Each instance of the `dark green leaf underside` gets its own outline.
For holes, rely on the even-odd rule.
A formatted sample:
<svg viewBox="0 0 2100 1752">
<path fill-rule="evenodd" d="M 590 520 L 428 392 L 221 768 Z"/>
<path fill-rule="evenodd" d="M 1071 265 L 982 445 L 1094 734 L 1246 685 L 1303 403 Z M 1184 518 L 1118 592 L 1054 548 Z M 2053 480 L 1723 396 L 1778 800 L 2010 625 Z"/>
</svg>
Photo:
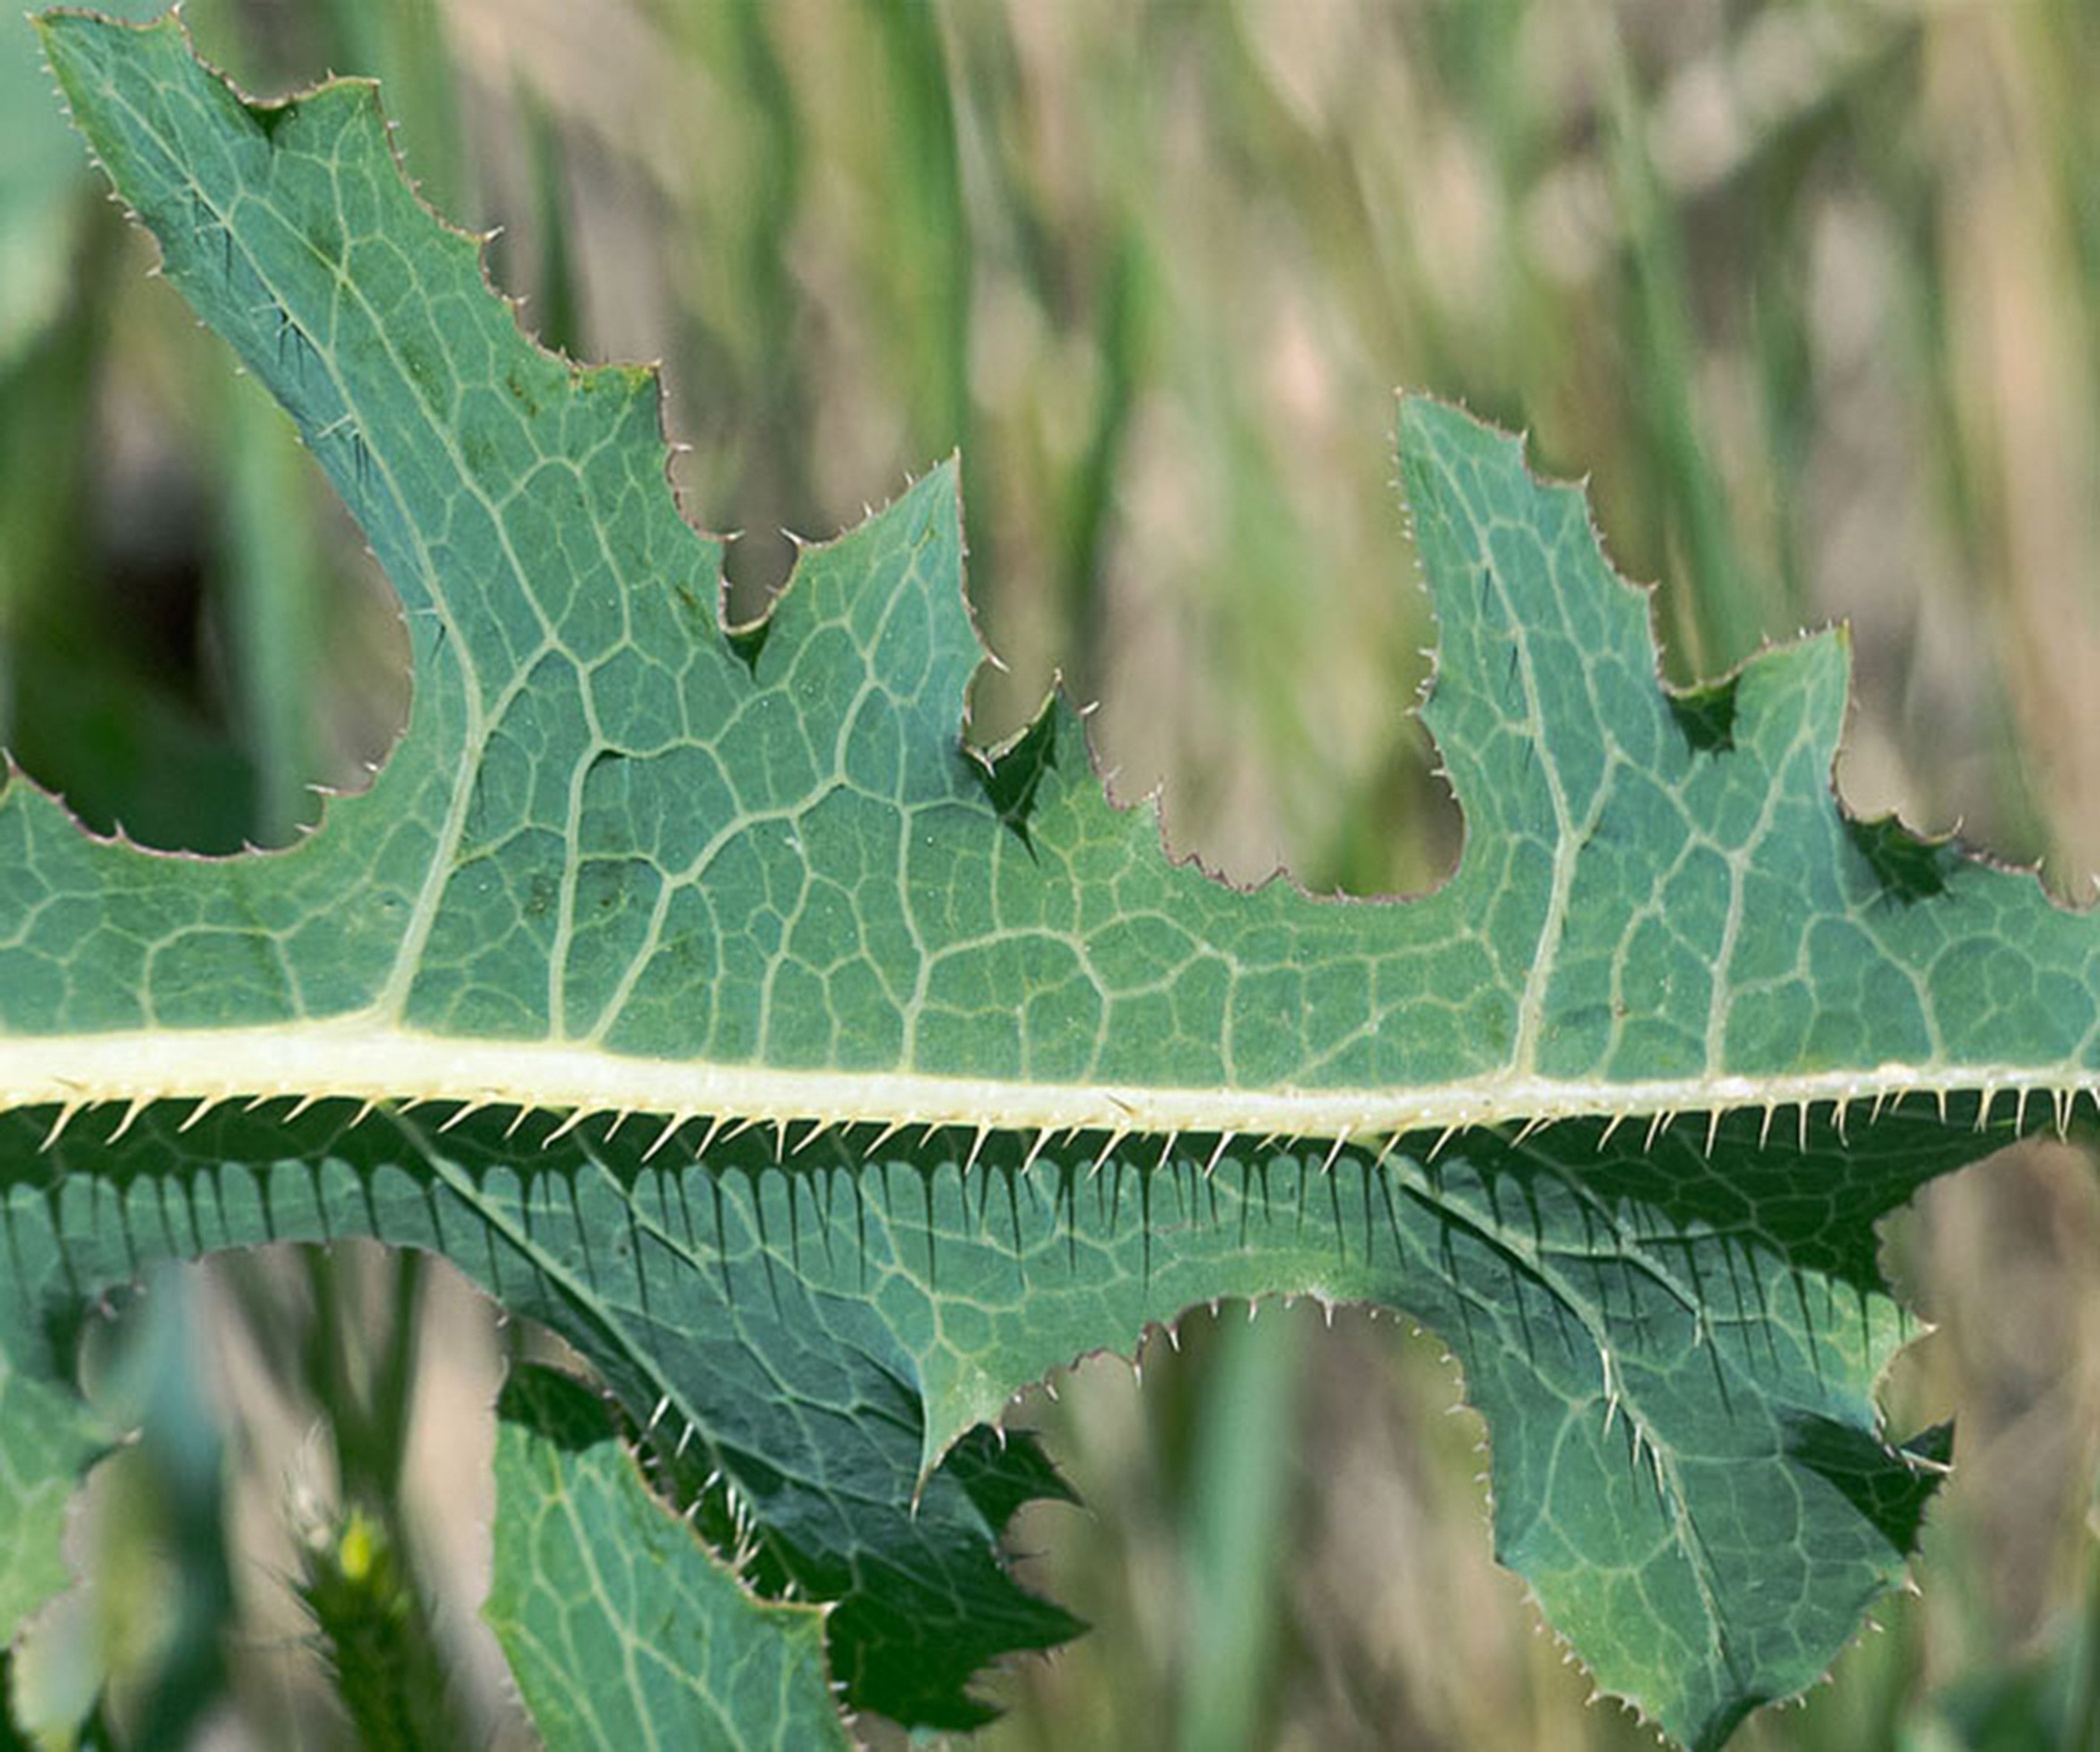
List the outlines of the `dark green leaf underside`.
<svg viewBox="0 0 2100 1752">
<path fill-rule="evenodd" d="M 505 1648 L 549 1752 L 593 1752 L 608 1747 L 717 1748 L 844 1748 L 849 1744 L 827 1684 L 818 1611 L 754 1600 L 647 1489 L 601 1401 L 583 1388 L 541 1368 L 524 1367 L 506 1384 L 499 1409 L 494 1573 L 485 1612 Z"/>
<path fill-rule="evenodd" d="M 1754 1117 L 1728 1122 L 1711 1157 L 1689 1134 L 1665 1134 L 1654 1151 L 1574 1122 L 1511 1147 L 1487 1134 L 1387 1154 L 1232 1148 L 1206 1176 L 1210 1140 L 1115 1149 L 1096 1172 L 1096 1138 L 1021 1165 L 1018 1148 L 994 1142 L 965 1175 L 967 1136 L 871 1160 L 827 1137 L 788 1169 L 754 1137 L 715 1146 L 705 1162 L 660 1167 L 593 1123 L 541 1149 L 546 1119 L 512 1134 L 507 1114 L 366 1119 L 318 1109 L 291 1123 L 221 1111 L 189 1129 L 151 1112 L 113 1145 L 73 1132 L 39 1156 L 41 1114 L 5 1122 L 0 1149 L 35 1165 L 9 1204 L 9 1243 L 35 1302 L 63 1301 L 132 1277 L 148 1257 L 268 1240 L 367 1235 L 445 1253 L 507 1306 L 562 1331 L 634 1410 L 694 1474 L 720 1467 L 748 1502 L 766 1572 L 830 1600 L 832 1668 L 860 1702 L 910 1719 L 965 1722 L 959 1687 L 999 1649 L 1043 1646 L 1074 1628 L 1005 1579 L 996 1536 L 1018 1501 L 1057 1488 L 1029 1444 L 965 1439 L 921 1487 L 922 1454 L 1051 1366 L 1099 1347 L 1128 1348 L 1147 1324 L 1214 1296 L 1298 1293 L 1404 1308 L 1446 1335 L 1492 1431 L 1498 1550 L 1602 1675 L 1698 1741 L 1744 1706 L 1748 1684 L 1780 1696 L 1813 1680 L 1870 1600 L 1898 1575 L 1928 1480 L 1878 1437 L 1870 1392 L 1905 1329 L 1874 1275 L 1870 1225 L 1927 1176 L 1992 1148 L 2002 1134 L 1892 1117 L 1842 1144 L 1826 1124 L 1759 1149 Z M 9 1343 L 55 1369 L 23 1332 Z"/>
<path fill-rule="evenodd" d="M 1842 633 L 1762 654 L 1726 683 L 1678 697 L 1659 688 L 1644 599 L 1610 573 L 1576 492 L 1533 481 L 1516 442 L 1427 400 L 1402 405 L 1401 469 L 1440 626 L 1428 721 L 1466 814 L 1464 858 L 1445 888 L 1407 905 L 1315 901 L 1281 882 L 1241 893 L 1163 857 L 1153 815 L 1110 807 L 1061 702 L 989 759 L 957 738 L 974 667 L 951 469 L 804 562 L 761 633 L 729 634 L 716 617 L 720 554 L 677 517 L 647 371 L 571 367 L 537 350 L 483 284 L 476 245 L 432 221 L 397 173 L 370 86 L 336 81 L 277 107 L 245 103 L 195 62 L 173 23 L 139 32 L 54 14 L 44 39 L 79 125 L 162 248 L 166 274 L 278 398 L 365 530 L 404 601 L 416 668 L 411 724 L 376 784 L 286 854 L 183 861 L 93 838 L 18 774 L 0 786 L 0 1122 L 5 1226 L 0 1523 L 21 1531 L 81 1463 L 87 1431 L 32 1452 L 13 1397 L 63 1404 L 80 1309 L 158 1254 L 356 1234 L 435 1250 L 577 1346 L 651 1442 L 662 1486 L 709 1532 L 740 1531 L 745 1583 L 823 1603 L 829 1667 L 852 1702 L 917 1725 L 968 1726 L 981 1666 L 1078 1628 L 1008 1576 L 998 1540 L 1021 1501 L 1064 1491 L 1037 1451 L 983 1426 L 1044 1370 L 1216 1296 L 1303 1293 L 1408 1310 L 1449 1339 L 1492 1432 L 1497 1548 L 1603 1682 L 1696 1745 L 1819 1676 L 1911 1548 L 1942 1452 L 1885 1441 L 1870 1393 L 1905 1328 L 1874 1268 L 1874 1221 L 2095 1077 L 2100 934 L 2023 878 L 1841 813 L 1828 787 L 1849 680 Z M 577 1653 L 711 1590 L 760 1653 L 719 1677 L 717 1643 L 639 1678 L 622 1702 L 643 1714 L 807 1682 L 810 1617 L 755 1607 L 597 1433 L 565 1438 L 577 1402 L 545 1385 L 513 1395 L 504 1453 L 542 1502 L 532 1559 L 505 1510 L 513 1585 L 609 1516 L 665 1544 L 669 1568 L 584 1600 L 498 1583 L 522 1689 L 545 1726 L 582 1720 Z M 535 1111 L 466 1070 L 511 1045 L 558 1050 L 564 1074 L 806 1076 L 820 1094 L 717 1104 L 534 1091 L 536 1106 L 654 1109 L 662 1119 Z M 366 1117 L 322 1070 L 330 1041 L 410 1044 L 419 1080 Z M 37 1546 L 0 1601 L 20 1617 L 54 1584 L 55 1544 Z M 96 1050 L 136 1034 L 171 1055 L 118 1087 Z M 1297 1102 L 1305 1142 L 1251 1142 L 1262 1101 Z M 214 1067 L 273 1054 L 276 1080 L 223 1087 Z M 1078 1132 L 1015 1119 L 1055 1097 Z M 1159 1091 L 1191 1115 L 1142 1133 Z M 127 1123 L 73 1107 L 141 1098 Z M 251 1113 L 194 1098 L 272 1097 Z"/>
</svg>

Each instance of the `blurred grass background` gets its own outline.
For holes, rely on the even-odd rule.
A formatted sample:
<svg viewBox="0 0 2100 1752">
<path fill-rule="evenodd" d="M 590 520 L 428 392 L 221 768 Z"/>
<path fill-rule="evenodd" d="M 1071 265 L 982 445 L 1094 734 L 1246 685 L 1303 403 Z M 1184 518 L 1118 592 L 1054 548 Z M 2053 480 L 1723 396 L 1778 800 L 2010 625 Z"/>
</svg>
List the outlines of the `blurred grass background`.
<svg viewBox="0 0 2100 1752">
<path fill-rule="evenodd" d="M 1391 389 L 1426 387 L 1530 434 L 1539 467 L 1587 477 L 1611 554 L 1656 594 L 1671 676 L 1709 675 L 1802 625 L 1850 620 L 1860 682 L 1840 780 L 1854 809 L 1962 831 L 2082 901 L 2100 854 L 2100 19 L 2085 0 L 190 0 L 202 51 L 261 94 L 333 70 L 378 74 L 425 194 L 462 224 L 502 226 L 489 261 L 531 330 L 577 357 L 661 358 L 679 490 L 696 522 L 745 531 L 730 563 L 740 613 L 780 585 L 799 536 L 826 536 L 960 445 L 979 619 L 1008 667 L 977 685 L 976 733 L 1010 729 L 1061 670 L 1122 799 L 1161 787 L 1171 844 L 1244 880 L 1285 863 L 1313 888 L 1422 889 L 1456 859 L 1460 824 L 1410 711 L 1432 635 L 1391 484 Z M 162 286 L 58 118 L 25 25 L 0 39 L 0 742 L 94 823 L 199 851 L 283 842 L 385 751 L 407 700 L 392 597 L 280 418 Z M 988 1748 L 1630 1748 L 1649 1737 L 1589 1691 L 1488 1553 L 1478 1426 L 1435 1342 L 1381 1321 L 1272 1308 L 1196 1315 L 1129 1367 L 1094 1359 L 1028 1405 L 1089 1506 L 1029 1515 L 1023 1572 L 1096 1625 L 1068 1651 L 1001 1673 Z M 258 1254 L 155 1282 L 151 1321 L 114 1321 L 93 1379 L 145 1423 L 74 1540 L 97 1586 L 39 1628 L 17 1674 L 49 1722 L 75 1720 L 110 1678 L 87 1738 L 170 1747 L 348 1743 L 316 1627 L 371 1575 L 417 1577 L 411 1628 L 458 1674 L 426 1743 L 520 1741 L 490 1650 L 471 1633 L 493 1381 L 511 1335 L 444 1270 L 357 1250 Z M 1928 1529 L 1920 1580 L 1807 1706 L 1750 1727 L 1750 1748 L 2082 1746 L 2100 1720 L 2100 1185 L 2083 1155 L 2038 1145 L 1940 1184 L 1888 1232 L 1891 1268 L 1942 1331 L 1905 1357 L 1889 1392 L 1900 1428 L 1957 1413 L 1959 1469 Z"/>
</svg>

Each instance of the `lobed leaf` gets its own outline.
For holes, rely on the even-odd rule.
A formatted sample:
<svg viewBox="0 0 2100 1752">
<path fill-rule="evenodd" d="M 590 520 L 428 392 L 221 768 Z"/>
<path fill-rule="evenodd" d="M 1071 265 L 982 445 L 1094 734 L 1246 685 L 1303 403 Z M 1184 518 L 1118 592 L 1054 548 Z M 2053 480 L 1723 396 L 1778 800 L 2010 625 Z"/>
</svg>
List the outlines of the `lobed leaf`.
<svg viewBox="0 0 2100 1752">
<path fill-rule="evenodd" d="M 495 1464 L 498 1490 L 494 1576 L 485 1609 L 550 1750 L 614 1747 L 845 1748 L 849 1744 L 828 1687 L 817 1610 L 753 1600 L 647 1490 L 599 1401 L 583 1388 L 547 1369 L 527 1367 L 507 1382 L 502 1399 Z"/>
<path fill-rule="evenodd" d="M 654 1442 L 668 1489 L 740 1533 L 748 1581 L 824 1602 L 831 1668 L 852 1703 L 930 1727 L 980 1720 L 966 1685 L 984 1663 L 1078 1628 L 1007 1575 L 998 1537 L 1020 1501 L 1063 1489 L 1034 1449 L 984 1426 L 1045 1369 L 1217 1296 L 1304 1293 L 1404 1308 L 1446 1334 L 1492 1431 L 1497 1548 L 1603 1683 L 1697 1746 L 1817 1678 L 1903 1564 L 1946 1456 L 1944 1431 L 1892 1442 L 1871 1393 L 1906 1326 L 1875 1268 L 1873 1223 L 1922 1183 L 2095 1090 L 2100 936 L 2026 878 L 1842 813 L 1829 787 L 1849 676 L 1842 632 L 1768 653 L 1693 696 L 1660 687 L 1644 598 L 1610 572 L 1576 491 L 1533 480 L 1516 442 L 1427 399 L 1401 405 L 1400 466 L 1440 628 L 1425 714 L 1466 815 L 1464 857 L 1444 888 L 1411 902 L 1313 900 L 1283 881 L 1242 892 L 1163 855 L 1154 816 L 1110 806 L 1062 700 L 995 755 L 958 739 L 975 666 L 952 467 L 803 562 L 762 629 L 721 625 L 718 548 L 685 526 L 667 488 L 654 377 L 549 358 L 484 286 L 475 243 L 433 221 L 398 173 L 369 84 L 339 80 L 276 105 L 250 103 L 196 62 L 173 21 L 137 31 L 61 12 L 41 25 L 75 121 L 162 248 L 165 272 L 286 407 L 401 593 L 416 670 L 410 724 L 375 785 L 288 852 L 199 861 L 93 838 L 11 768 L 0 792 L 0 1172 L 9 1240 L 0 1360 L 43 1395 L 62 1389 L 68 1320 L 152 1254 L 355 1233 L 435 1250 L 575 1343 Z M 550 1457 L 544 1404 L 507 1439 Z"/>
</svg>

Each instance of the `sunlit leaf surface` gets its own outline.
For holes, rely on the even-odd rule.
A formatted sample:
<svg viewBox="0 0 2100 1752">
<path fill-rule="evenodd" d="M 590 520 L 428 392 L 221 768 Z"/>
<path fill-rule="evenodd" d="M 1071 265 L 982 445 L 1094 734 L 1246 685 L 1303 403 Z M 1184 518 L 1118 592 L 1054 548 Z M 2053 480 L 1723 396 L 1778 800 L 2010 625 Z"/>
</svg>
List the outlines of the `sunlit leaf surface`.
<svg viewBox="0 0 2100 1752">
<path fill-rule="evenodd" d="M 1164 855 L 1152 813 L 1111 808 L 1062 702 L 992 757 L 962 746 L 964 692 L 981 656 L 962 597 L 956 480 L 945 468 L 803 564 L 767 623 L 732 634 L 717 616 L 720 553 L 677 517 L 648 371 L 570 366 L 538 350 L 484 283 L 475 243 L 436 223 L 400 179 L 369 84 L 339 81 L 277 105 L 250 106 L 194 60 L 179 31 L 53 16 L 44 39 L 78 124 L 162 249 L 167 275 L 280 400 L 368 534 L 407 608 L 416 674 L 411 723 L 378 781 L 292 851 L 205 862 L 94 839 L 18 774 L 0 792 L 0 1162 L 8 1193 L 8 1391 L 61 1392 L 71 1312 L 154 1254 L 351 1233 L 434 1249 L 578 1346 L 647 1434 L 664 1486 L 765 1589 L 825 1603 L 828 1660 L 850 1703 L 932 1727 L 981 1719 L 967 1686 L 986 1661 L 1078 1628 L 1007 1576 L 999 1535 L 1020 1501 L 1063 1490 L 1035 1447 L 984 1426 L 1044 1370 L 1216 1296 L 1303 1293 L 1402 1308 L 1445 1335 L 1490 1427 L 1497 1547 L 1602 1683 L 1697 1745 L 1818 1678 L 1910 1552 L 1947 1441 L 1885 1437 L 1870 1392 L 1905 1329 L 1875 1268 L 1873 1222 L 1916 1189 L 2093 1086 L 2099 935 L 2023 877 L 1841 813 L 1829 786 L 1849 678 L 1842 632 L 1761 654 L 1724 684 L 1681 698 L 1660 687 L 1644 598 L 1610 572 L 1575 491 L 1537 483 L 1514 441 L 1425 399 L 1401 407 L 1401 470 L 1440 627 L 1425 715 L 1465 814 L 1464 856 L 1445 887 L 1411 902 L 1314 901 L 1283 881 L 1243 893 Z M 79 1465 L 78 1444 L 30 1450 L 11 1415 L 6 1513 Z M 513 1461 L 561 1446 L 531 1395 L 513 1399 Z"/>
</svg>

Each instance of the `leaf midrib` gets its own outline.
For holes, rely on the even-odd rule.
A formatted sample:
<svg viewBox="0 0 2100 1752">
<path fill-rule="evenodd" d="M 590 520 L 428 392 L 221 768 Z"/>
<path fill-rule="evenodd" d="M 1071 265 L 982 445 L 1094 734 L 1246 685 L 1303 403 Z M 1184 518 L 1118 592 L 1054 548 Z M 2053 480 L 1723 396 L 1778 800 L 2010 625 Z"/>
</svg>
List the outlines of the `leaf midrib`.
<svg viewBox="0 0 2100 1752">
<path fill-rule="evenodd" d="M 1449 1135 L 1472 1127 L 1523 1127 L 1585 1117 L 1647 1123 L 1651 1136 L 1680 1121 L 1707 1134 L 1729 1113 L 1762 1112 L 1767 1131 L 1783 1111 L 1827 1107 L 1841 1127 L 1854 1107 L 1881 1113 L 1905 1100 L 1980 1093 L 1979 1129 L 2006 1099 L 2020 1130 L 2035 1099 L 2060 1131 L 2079 1095 L 2100 1104 L 2100 1075 L 2071 1064 L 1888 1063 L 1865 1072 L 1845 1069 L 1763 1076 L 1738 1073 L 1624 1081 L 1538 1077 L 1511 1068 L 1486 1077 L 1400 1088 L 1175 1086 L 934 1075 L 902 1069 L 803 1069 L 626 1056 L 578 1042 L 477 1040 L 409 1028 L 371 1011 L 340 1018 L 223 1029 L 166 1029 L 0 1038 L 0 1109 L 54 1106 L 62 1117 L 103 1105 L 190 1100 L 202 1105 L 343 1099 L 407 1107 L 436 1102 L 583 1116 L 659 1115 L 674 1125 L 701 1118 L 744 1127 L 948 1127 L 972 1132 L 1328 1139 L 1371 1144 L 1411 1134 Z"/>
</svg>

